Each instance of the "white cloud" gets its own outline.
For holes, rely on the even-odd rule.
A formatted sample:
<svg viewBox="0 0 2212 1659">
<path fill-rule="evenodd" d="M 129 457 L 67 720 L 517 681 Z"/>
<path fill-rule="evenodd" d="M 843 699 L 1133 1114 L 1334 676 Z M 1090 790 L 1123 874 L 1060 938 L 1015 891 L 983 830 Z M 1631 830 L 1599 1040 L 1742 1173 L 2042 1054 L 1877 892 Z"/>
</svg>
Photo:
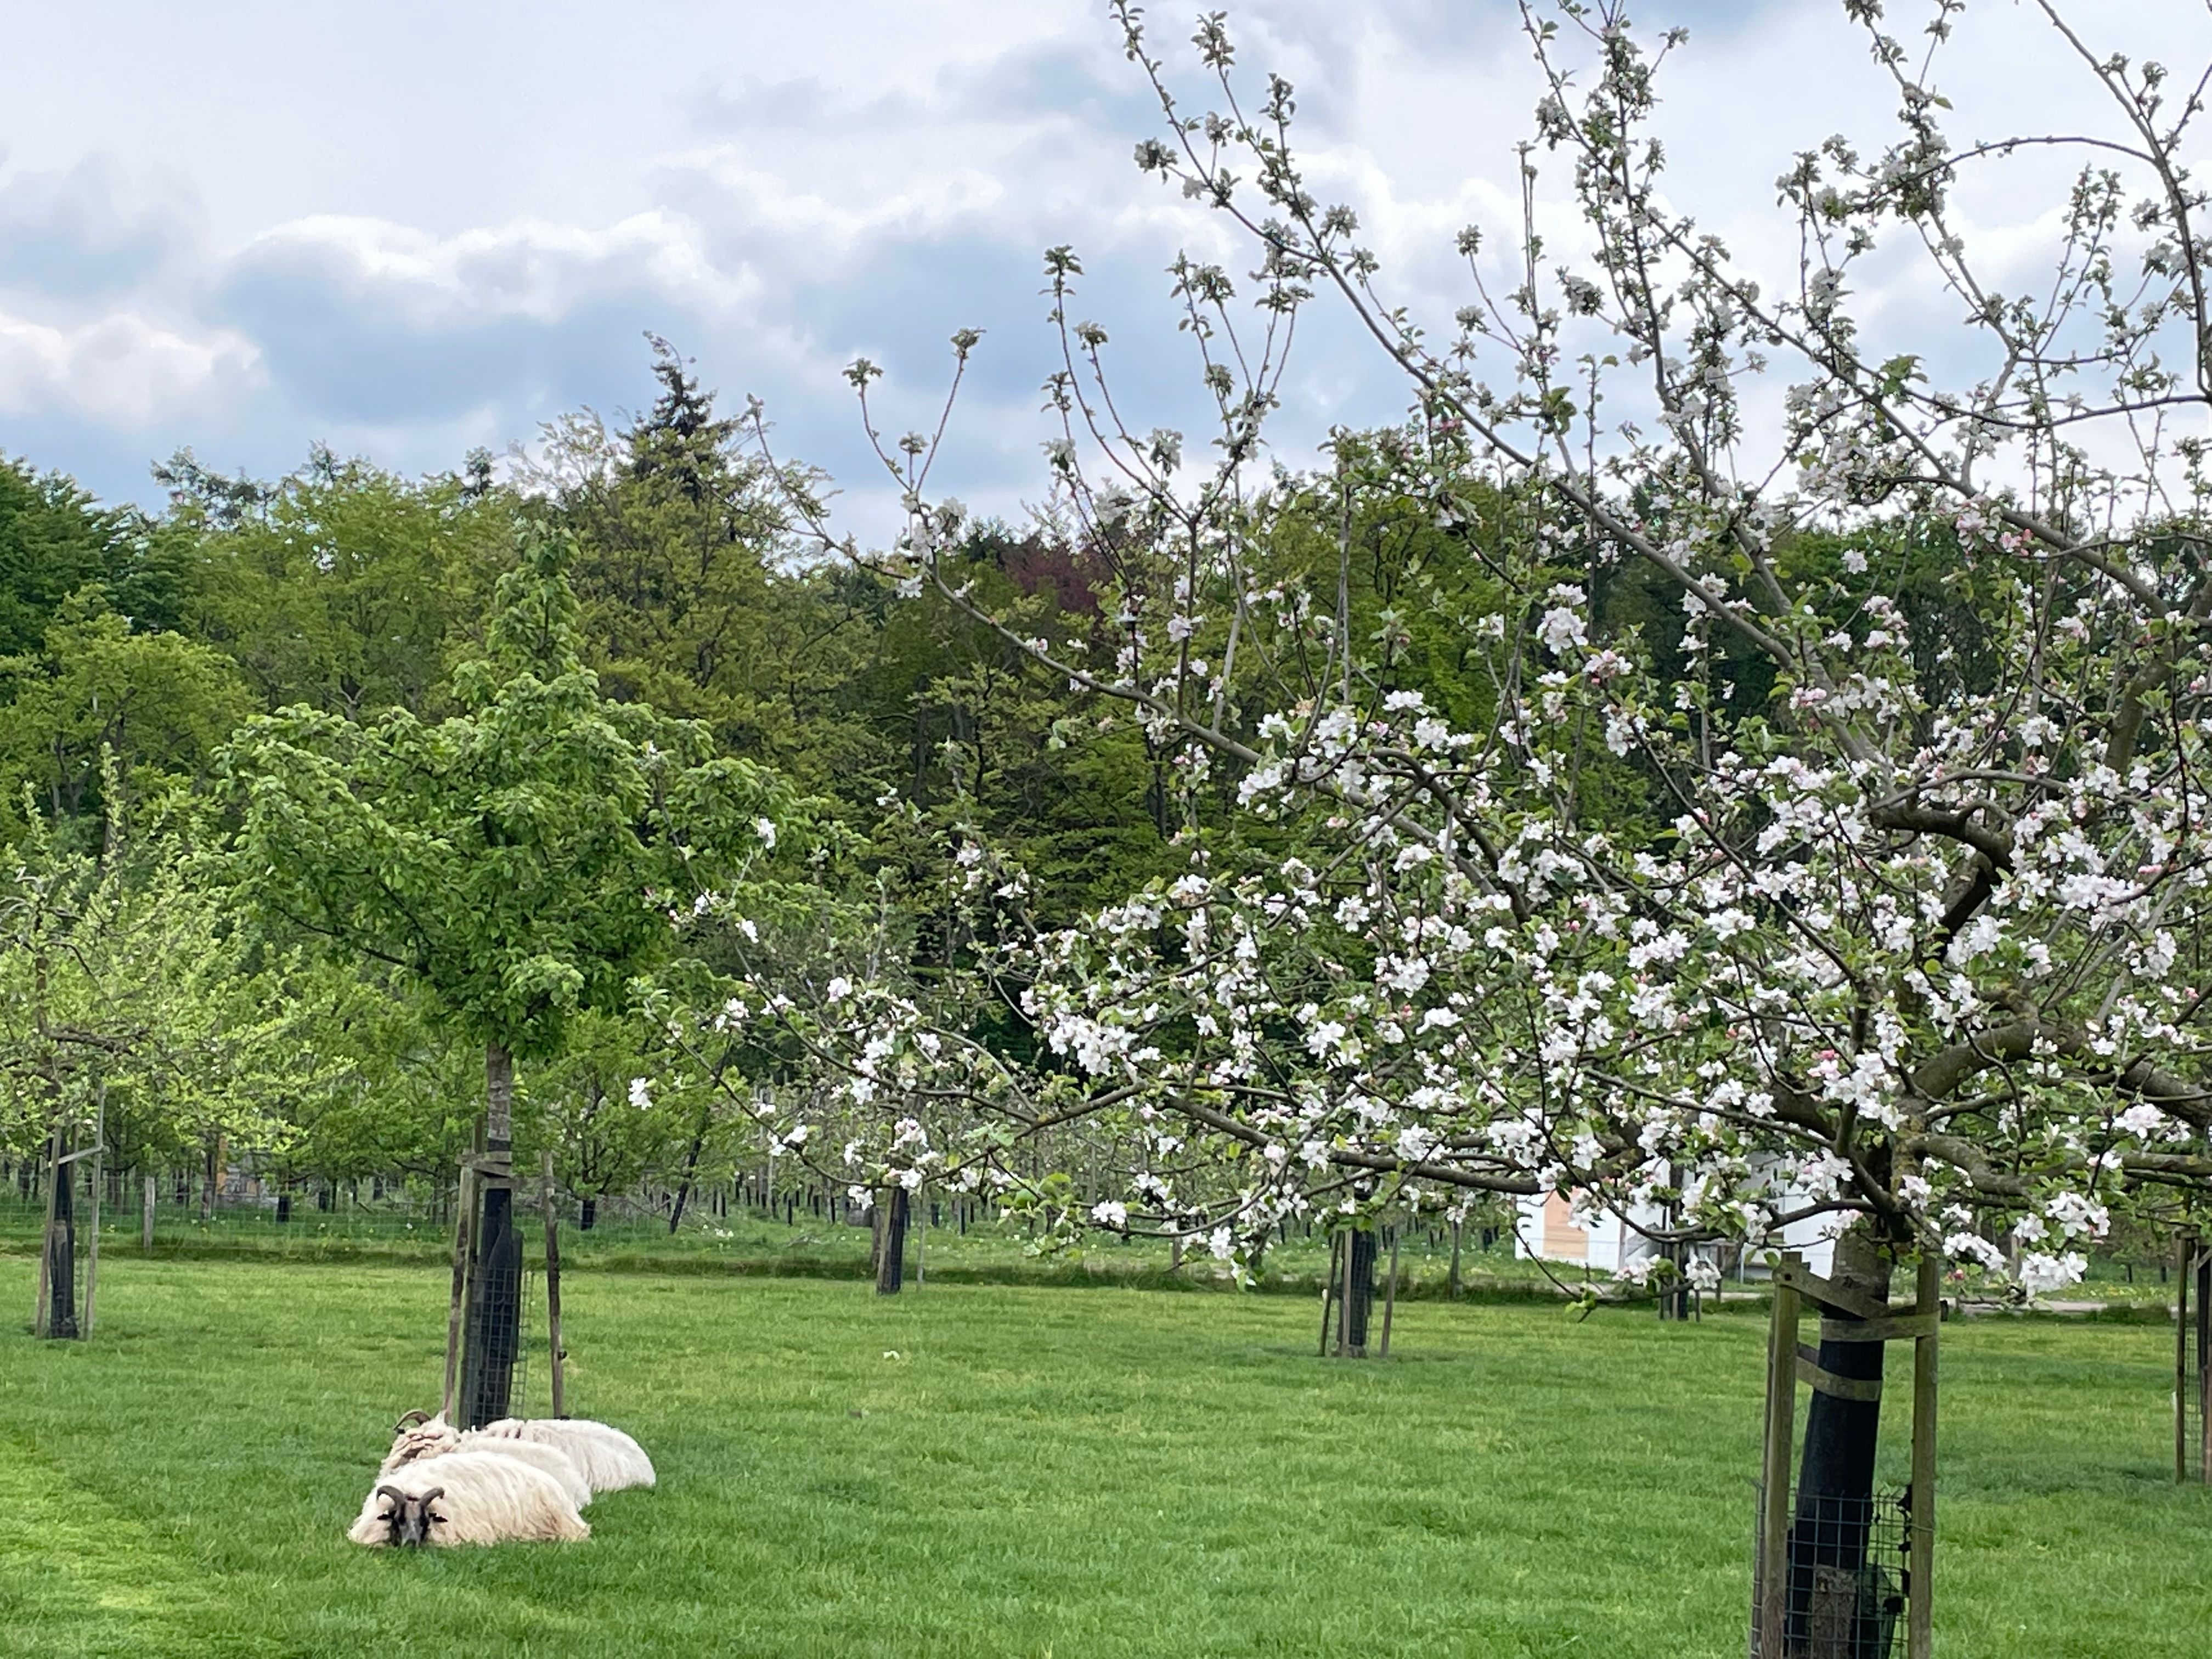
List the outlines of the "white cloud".
<svg viewBox="0 0 2212 1659">
<path fill-rule="evenodd" d="M 252 387 L 258 354 L 252 342 L 232 331 L 182 331 L 134 313 L 113 313 L 79 326 L 58 326 L 0 313 L 0 413 L 18 416 L 52 410 L 123 428 L 142 428 L 158 418 L 216 408 Z"/>
</svg>

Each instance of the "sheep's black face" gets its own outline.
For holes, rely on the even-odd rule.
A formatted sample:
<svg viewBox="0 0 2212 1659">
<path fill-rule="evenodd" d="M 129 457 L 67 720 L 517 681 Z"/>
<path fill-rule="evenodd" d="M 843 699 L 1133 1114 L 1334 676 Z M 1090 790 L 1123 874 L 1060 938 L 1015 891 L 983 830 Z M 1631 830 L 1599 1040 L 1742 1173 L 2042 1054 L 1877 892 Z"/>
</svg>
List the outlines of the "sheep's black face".
<svg viewBox="0 0 2212 1659">
<path fill-rule="evenodd" d="M 442 1496 L 442 1486 L 419 1496 L 410 1496 L 387 1486 L 380 1491 L 392 1500 L 387 1515 L 390 1544 L 395 1547 L 420 1547 L 432 1542 L 432 1528 L 447 1519 L 436 1507 L 436 1500 Z"/>
</svg>

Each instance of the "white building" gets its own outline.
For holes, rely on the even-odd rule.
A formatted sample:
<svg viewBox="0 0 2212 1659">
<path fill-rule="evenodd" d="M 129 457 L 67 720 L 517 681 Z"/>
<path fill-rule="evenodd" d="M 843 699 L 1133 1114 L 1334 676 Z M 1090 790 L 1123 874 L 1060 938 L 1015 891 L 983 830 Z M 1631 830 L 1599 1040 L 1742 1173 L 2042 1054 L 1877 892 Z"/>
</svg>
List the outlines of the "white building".
<svg viewBox="0 0 2212 1659">
<path fill-rule="evenodd" d="M 1554 1192 L 1520 1198 L 1516 1235 L 1516 1256 L 1583 1265 L 1605 1273 L 1618 1273 L 1657 1254 L 1659 1247 L 1639 1228 L 1611 1210 L 1601 1212 L 1587 1226 L 1575 1218 L 1568 1194 Z M 1790 1224 L 1784 1230 L 1782 1248 L 1801 1253 L 1809 1271 L 1824 1277 L 1832 1271 L 1833 1244 L 1815 1218 Z M 1658 1210 L 1648 1207 L 1632 1212 L 1634 1222 L 1656 1229 L 1663 1224 Z M 1717 1264 L 1721 1246 L 1706 1244 L 1695 1247 L 1693 1254 Z M 1763 1259 L 1764 1251 L 1754 1254 L 1754 1263 Z"/>
</svg>

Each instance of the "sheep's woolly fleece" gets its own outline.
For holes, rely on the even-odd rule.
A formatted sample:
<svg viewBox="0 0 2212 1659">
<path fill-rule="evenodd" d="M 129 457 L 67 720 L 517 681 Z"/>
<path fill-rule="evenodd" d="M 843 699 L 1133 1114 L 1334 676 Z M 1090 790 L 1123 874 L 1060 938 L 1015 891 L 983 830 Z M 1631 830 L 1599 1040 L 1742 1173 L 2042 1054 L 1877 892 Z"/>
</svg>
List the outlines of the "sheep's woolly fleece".
<svg viewBox="0 0 2212 1659">
<path fill-rule="evenodd" d="M 441 1490 L 427 1541 L 433 1546 L 487 1545 L 512 1540 L 581 1541 L 591 1533 L 557 1480 L 543 1470 L 514 1458 L 488 1452 L 455 1451 L 409 1463 L 380 1475 L 348 1537 L 356 1543 L 375 1547 L 391 1542 L 393 1489 L 413 1498 Z"/>
</svg>

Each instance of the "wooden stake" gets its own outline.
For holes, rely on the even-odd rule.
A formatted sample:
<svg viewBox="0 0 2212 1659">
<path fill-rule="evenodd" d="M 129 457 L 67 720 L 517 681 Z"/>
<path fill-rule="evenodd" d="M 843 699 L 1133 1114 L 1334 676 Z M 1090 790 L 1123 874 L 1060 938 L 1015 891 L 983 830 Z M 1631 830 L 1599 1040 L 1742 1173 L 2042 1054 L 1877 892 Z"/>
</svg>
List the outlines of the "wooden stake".
<svg viewBox="0 0 2212 1659">
<path fill-rule="evenodd" d="M 2200 1240 L 2197 1258 L 2196 1299 L 2199 1479 L 2206 1484 L 2212 1484 L 2212 1250 Z"/>
<path fill-rule="evenodd" d="M 1777 1275 L 1771 1316 L 1762 1512 L 1759 1539 L 1761 1603 L 1758 1611 L 1762 1659 L 1781 1659 L 1788 1595 L 1788 1543 L 1791 1462 L 1793 1455 L 1798 1293 L 1786 1275 Z M 1792 1252 L 1782 1258 L 1785 1267 L 1802 1267 L 1802 1257 Z"/>
<path fill-rule="evenodd" d="M 1386 1301 L 1380 1346 L 1380 1358 L 1388 1358 L 1389 1352 L 1392 1323 L 1398 1277 L 1400 1243 L 1399 1230 L 1394 1226 L 1391 1231 L 1390 1263 L 1386 1287 Z"/>
<path fill-rule="evenodd" d="M 2178 1239 L 2175 1314 L 2176 1342 L 2174 1363 L 2174 1470 L 2178 1484 L 2187 1480 L 2187 1413 L 2188 1408 L 2189 1286 L 2191 1267 L 2191 1242 L 2185 1236 Z"/>
<path fill-rule="evenodd" d="M 918 1291 L 925 1285 L 926 1243 L 929 1216 L 929 1205 L 925 1185 L 916 1189 L 915 1195 L 914 1223 L 915 1229 L 915 1285 Z"/>
<path fill-rule="evenodd" d="M 451 1423 L 455 1405 L 460 1358 L 464 1298 L 469 1253 L 474 1181 L 472 1164 L 463 1164 L 457 1188 L 455 1239 L 449 1311 L 448 1338 L 441 1416 Z"/>
<path fill-rule="evenodd" d="M 560 1269 L 557 1215 L 555 1203 L 554 1156 L 550 1147 L 544 1151 L 542 1170 L 542 1200 L 545 1239 L 545 1273 L 548 1307 L 548 1326 L 551 1413 L 556 1419 L 566 1417 L 561 1314 Z"/>
<path fill-rule="evenodd" d="M 97 1269 L 99 1261 L 100 1206 L 103 1189 L 104 1133 L 106 1083 L 104 1079 L 98 1083 L 93 1156 L 90 1174 L 91 1190 L 89 1219 L 90 1229 L 84 1301 L 80 1329 L 81 1338 L 88 1340 L 93 1334 Z"/>
<path fill-rule="evenodd" d="M 1918 1266 L 1917 1309 L 1929 1322 L 1925 1334 L 1914 1339 L 1910 1530 L 1908 1540 L 1907 1659 L 1932 1659 L 1932 1565 L 1936 1517 L 1936 1494 L 1938 1338 L 1941 1288 L 1941 1261 L 1932 1249 L 1924 1249 Z"/>
<path fill-rule="evenodd" d="M 1341 1235 L 1333 1235 L 1331 1241 L 1332 1252 L 1329 1267 L 1324 1284 L 1318 1357 L 1328 1357 L 1331 1310 L 1339 1279 L 1340 1253 L 1342 1248 Z"/>
<path fill-rule="evenodd" d="M 157 1197 L 157 1178 L 150 1174 L 144 1176 L 142 1208 L 142 1252 L 150 1254 L 153 1249 Z"/>
</svg>

